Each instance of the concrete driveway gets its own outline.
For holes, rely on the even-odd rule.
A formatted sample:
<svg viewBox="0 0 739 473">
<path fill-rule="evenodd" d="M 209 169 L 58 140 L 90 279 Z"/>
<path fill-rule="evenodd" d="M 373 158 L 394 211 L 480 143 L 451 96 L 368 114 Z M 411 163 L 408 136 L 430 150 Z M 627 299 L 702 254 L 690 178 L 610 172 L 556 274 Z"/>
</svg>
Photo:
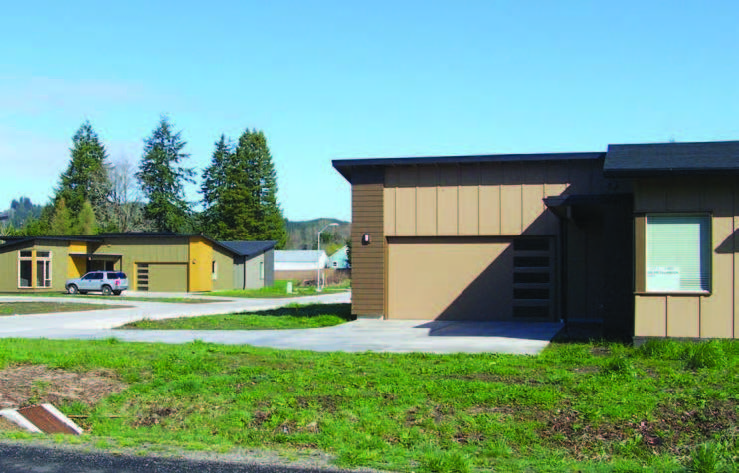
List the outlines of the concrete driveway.
<svg viewBox="0 0 739 473">
<path fill-rule="evenodd" d="M 156 330 L 112 330 L 120 325 L 145 318 L 154 319 L 218 314 L 271 309 L 294 303 L 335 303 L 350 302 L 351 293 L 342 293 L 286 299 L 225 299 L 221 301 L 201 304 L 183 304 L 127 301 L 123 298 L 111 301 L 98 299 L 65 298 L 64 301 L 77 300 L 114 305 L 128 305 L 132 307 L 81 312 L 35 315 L 0 317 L 0 338 L 99 339 L 114 337 L 123 341 L 175 343 L 184 343 L 196 340 L 224 344 L 245 344 L 263 347 L 325 351 L 365 352 L 489 353 L 536 354 L 542 351 L 561 328 L 559 323 L 414 321 L 406 320 L 359 320 L 332 327 L 295 330 L 222 331 Z M 0 302 L 39 300 L 51 300 L 59 302 L 58 298 L 0 297 Z"/>
</svg>

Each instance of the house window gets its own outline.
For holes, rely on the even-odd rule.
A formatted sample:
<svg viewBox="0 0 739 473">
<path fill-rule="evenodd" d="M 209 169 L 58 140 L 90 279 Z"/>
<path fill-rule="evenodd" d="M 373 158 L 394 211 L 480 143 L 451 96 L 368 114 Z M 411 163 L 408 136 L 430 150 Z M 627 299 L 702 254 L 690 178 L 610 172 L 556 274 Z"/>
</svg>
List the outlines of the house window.
<svg viewBox="0 0 739 473">
<path fill-rule="evenodd" d="M 711 287 L 711 219 L 710 215 L 670 214 L 646 215 L 646 292 L 709 292 Z"/>
<path fill-rule="evenodd" d="M 217 280 L 217 263 L 214 259 L 214 261 L 212 261 L 212 269 L 211 274 L 212 280 Z"/>
<path fill-rule="evenodd" d="M 338 267 L 338 263 L 337 261 L 333 261 L 332 263 L 332 267 L 336 268 Z"/>
<path fill-rule="evenodd" d="M 51 269 L 51 252 L 47 251 L 36 251 L 36 287 L 51 287 L 52 278 Z"/>
<path fill-rule="evenodd" d="M 34 257 L 34 250 L 23 250 L 19 252 L 18 271 L 18 288 L 26 288 L 37 287 L 42 288 L 51 287 L 52 283 L 52 259 L 50 251 L 35 251 L 35 282 L 33 273 Z"/>
<path fill-rule="evenodd" d="M 264 280 L 264 262 L 260 262 L 259 269 L 259 276 L 260 280 Z"/>
<path fill-rule="evenodd" d="M 32 258 L 32 251 L 29 250 L 19 251 L 18 274 L 18 287 L 23 288 L 28 288 L 32 287 L 32 267 L 33 263 Z"/>
</svg>

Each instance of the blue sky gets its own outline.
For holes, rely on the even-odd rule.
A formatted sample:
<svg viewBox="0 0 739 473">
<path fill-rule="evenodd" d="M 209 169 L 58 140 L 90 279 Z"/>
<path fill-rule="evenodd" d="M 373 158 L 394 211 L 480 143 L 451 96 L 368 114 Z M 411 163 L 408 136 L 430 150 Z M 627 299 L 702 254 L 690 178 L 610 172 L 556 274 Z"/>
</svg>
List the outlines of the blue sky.
<svg viewBox="0 0 739 473">
<path fill-rule="evenodd" d="M 47 201 L 69 159 L 70 136 L 88 118 L 104 140 L 112 160 L 140 160 L 143 140 L 165 112 L 188 141 L 189 165 L 200 171 L 208 164 L 216 138 L 223 132 L 235 139 L 247 127 L 265 131 L 278 174 L 279 196 L 286 218 L 297 220 L 322 217 L 351 218 L 349 185 L 331 168 L 331 158 L 606 150 L 607 143 L 722 140 L 739 139 L 739 2 L 731 1 L 447 1 L 301 2 L 276 1 L 70 2 L 7 3 L 0 17 L 0 210 L 22 194 L 41 204 Z M 194 186 L 187 191 L 189 200 L 199 199 Z"/>
</svg>

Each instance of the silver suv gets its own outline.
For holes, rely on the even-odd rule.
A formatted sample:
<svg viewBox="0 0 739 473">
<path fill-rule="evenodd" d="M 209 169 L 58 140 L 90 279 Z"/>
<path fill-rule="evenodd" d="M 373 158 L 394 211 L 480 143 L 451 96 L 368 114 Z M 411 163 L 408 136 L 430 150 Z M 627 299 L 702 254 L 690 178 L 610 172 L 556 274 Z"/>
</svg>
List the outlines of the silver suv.
<svg viewBox="0 0 739 473">
<path fill-rule="evenodd" d="M 80 278 L 66 280 L 65 287 L 69 294 L 85 294 L 91 291 L 100 292 L 104 295 L 120 295 L 122 291 L 128 289 L 128 281 L 125 273 L 117 271 L 93 271 L 86 274 Z"/>
</svg>

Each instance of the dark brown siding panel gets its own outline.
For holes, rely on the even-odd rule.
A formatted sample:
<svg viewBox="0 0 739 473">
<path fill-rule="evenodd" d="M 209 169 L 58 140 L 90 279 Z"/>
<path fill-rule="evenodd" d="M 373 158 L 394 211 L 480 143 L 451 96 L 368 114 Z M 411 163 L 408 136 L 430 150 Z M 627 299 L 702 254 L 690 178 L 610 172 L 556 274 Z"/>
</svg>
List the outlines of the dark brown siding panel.
<svg viewBox="0 0 739 473">
<path fill-rule="evenodd" d="M 375 316 L 384 315 L 385 276 L 385 246 L 383 214 L 384 169 L 355 169 L 352 174 L 352 312 L 359 316 Z M 371 241 L 369 245 L 362 245 L 361 238 L 366 232 L 370 235 Z"/>
<path fill-rule="evenodd" d="M 638 293 L 642 293 L 646 291 L 646 218 L 645 214 L 635 216 L 634 224 L 635 240 L 635 268 L 634 266 L 635 290 Z"/>
</svg>

